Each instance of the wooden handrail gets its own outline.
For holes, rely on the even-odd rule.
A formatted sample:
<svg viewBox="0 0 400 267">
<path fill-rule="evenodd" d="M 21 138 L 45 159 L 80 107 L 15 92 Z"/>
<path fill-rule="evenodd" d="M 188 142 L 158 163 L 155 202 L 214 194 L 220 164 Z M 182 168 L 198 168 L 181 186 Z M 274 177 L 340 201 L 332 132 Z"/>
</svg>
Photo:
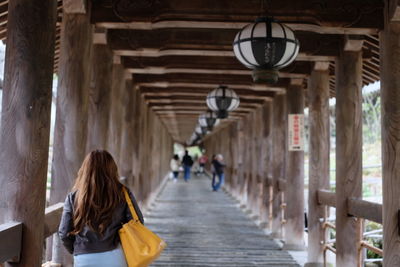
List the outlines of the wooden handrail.
<svg viewBox="0 0 400 267">
<path fill-rule="evenodd" d="M 361 241 L 360 244 L 360 246 L 374 252 L 375 253 L 381 256 L 383 256 L 383 250 L 378 248 L 371 245 L 365 241 Z"/>
<path fill-rule="evenodd" d="M 9 222 L 11 223 L 0 224 L 0 263 L 3 262 L 12 260 L 14 262 L 18 262 L 20 257 L 22 241 L 22 223 L 18 222 Z M 61 217 L 63 209 L 63 203 L 58 203 L 47 208 L 46 207 L 45 213 L 44 234 L 44 238 L 48 237 L 57 231 L 58 227 Z"/>
<path fill-rule="evenodd" d="M 47 207 L 45 211 L 45 217 L 44 234 L 45 239 L 56 232 L 57 232 L 62 213 L 63 209 L 63 203 L 57 203 L 57 204 Z"/>
<path fill-rule="evenodd" d="M 0 263 L 13 259 L 13 261 L 19 261 L 20 254 L 21 250 L 22 238 L 22 223 L 18 222 L 12 222 L 10 223 L 0 224 Z"/>
<path fill-rule="evenodd" d="M 382 224 L 382 204 L 375 203 L 355 198 L 349 198 L 348 201 L 348 213 L 353 216 L 369 220 L 378 223 Z"/>
<path fill-rule="evenodd" d="M 318 190 L 317 193 L 318 203 L 321 205 L 325 205 L 333 207 L 336 207 L 336 197 L 335 193 L 328 190 Z"/>
</svg>

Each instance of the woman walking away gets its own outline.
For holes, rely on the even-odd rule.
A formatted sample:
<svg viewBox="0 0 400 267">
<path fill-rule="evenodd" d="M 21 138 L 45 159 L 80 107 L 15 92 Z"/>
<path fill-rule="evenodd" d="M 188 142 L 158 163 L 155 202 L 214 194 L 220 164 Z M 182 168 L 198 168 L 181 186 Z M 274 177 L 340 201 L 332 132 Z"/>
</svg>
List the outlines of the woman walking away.
<svg viewBox="0 0 400 267">
<path fill-rule="evenodd" d="M 119 176 L 117 166 L 111 155 L 107 151 L 97 150 L 87 155 L 80 169 L 74 186 L 72 192 L 68 194 L 64 204 L 64 208 L 58 232 L 59 236 L 67 250 L 74 255 L 74 267 L 127 267 L 125 256 L 121 246 L 118 231 L 122 225 L 133 218 L 124 197 L 123 186 L 119 181 Z M 127 189 L 140 222 L 143 224 L 143 216 L 132 193 Z"/>
<path fill-rule="evenodd" d="M 214 153 L 211 158 L 211 166 L 212 182 L 212 186 L 214 192 L 215 190 L 214 191 L 215 184 L 215 177 L 216 175 L 214 165 L 214 161 L 216 160 L 216 156 Z"/>
<path fill-rule="evenodd" d="M 179 173 L 179 169 L 180 165 L 179 157 L 176 153 L 172 159 L 171 159 L 170 163 L 170 167 L 173 174 L 174 180 L 174 182 L 177 182 Z"/>
<path fill-rule="evenodd" d="M 224 182 L 224 169 L 225 165 L 223 162 L 223 156 L 220 154 L 218 154 L 213 162 L 213 164 L 215 172 L 218 177 L 218 181 L 217 183 L 213 182 L 213 191 L 218 191 L 223 184 Z"/>
</svg>

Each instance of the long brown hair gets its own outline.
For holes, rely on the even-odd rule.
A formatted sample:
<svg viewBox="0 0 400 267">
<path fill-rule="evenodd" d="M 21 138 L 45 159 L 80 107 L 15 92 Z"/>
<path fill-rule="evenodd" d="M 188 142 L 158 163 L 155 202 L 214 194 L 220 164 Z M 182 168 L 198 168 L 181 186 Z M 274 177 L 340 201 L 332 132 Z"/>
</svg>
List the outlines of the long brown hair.
<svg viewBox="0 0 400 267">
<path fill-rule="evenodd" d="M 82 165 L 78 172 L 78 175 L 73 189 L 76 193 L 74 204 L 75 210 L 74 209 L 73 222 L 74 228 L 71 234 L 75 235 L 79 233 L 86 225 L 93 230 L 102 234 L 111 221 L 113 213 L 116 207 L 122 202 L 124 197 L 122 189 L 122 185 L 119 180 L 118 168 L 111 154 L 104 150 L 95 150 L 88 154 L 84 160 Z"/>
</svg>

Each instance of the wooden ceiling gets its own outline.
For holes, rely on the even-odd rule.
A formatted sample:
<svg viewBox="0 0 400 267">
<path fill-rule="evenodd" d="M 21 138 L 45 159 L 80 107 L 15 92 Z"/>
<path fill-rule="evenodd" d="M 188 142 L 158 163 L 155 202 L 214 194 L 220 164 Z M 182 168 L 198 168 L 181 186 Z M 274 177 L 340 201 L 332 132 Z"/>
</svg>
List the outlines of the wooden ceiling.
<svg viewBox="0 0 400 267">
<path fill-rule="evenodd" d="M 306 88 L 307 78 L 317 62 L 329 62 L 331 95 L 335 93 L 335 59 L 345 43 L 345 35 L 363 40 L 363 83 L 368 84 L 379 80 L 379 43 L 378 32 L 383 26 L 383 0 L 267 0 L 92 0 L 91 21 L 100 32 L 106 32 L 106 41 L 116 55 L 121 56 L 121 61 L 126 70 L 132 74 L 135 85 L 151 107 L 163 121 L 176 141 L 185 142 L 193 132 L 199 115 L 206 110 L 205 99 L 208 92 L 222 84 L 227 85 L 235 90 L 242 100 L 239 109 L 231 113 L 230 118 L 225 124 L 244 116 L 266 101 L 270 101 L 276 94 L 283 93 L 291 79 L 302 79 Z M 300 52 L 295 62 L 280 72 L 280 79 L 277 85 L 254 84 L 251 77 L 251 71 L 247 69 L 235 59 L 232 48 L 232 42 L 236 33 L 245 25 L 266 13 L 291 27 L 300 41 Z M 0 37 L 3 41 L 6 37 L 7 13 L 7 1 L 0 0 Z M 58 0 L 59 21 L 57 27 L 55 70 L 57 70 L 62 1 Z"/>
</svg>

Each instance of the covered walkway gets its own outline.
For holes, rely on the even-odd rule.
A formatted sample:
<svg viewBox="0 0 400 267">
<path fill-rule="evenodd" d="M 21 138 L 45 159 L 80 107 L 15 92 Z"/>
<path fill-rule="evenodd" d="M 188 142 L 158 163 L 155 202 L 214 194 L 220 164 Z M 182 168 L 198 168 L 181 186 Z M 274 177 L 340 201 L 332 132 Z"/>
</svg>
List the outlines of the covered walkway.
<svg viewBox="0 0 400 267">
<path fill-rule="evenodd" d="M 209 179 L 205 176 L 199 177 L 194 176 L 187 184 L 182 179 L 177 183 L 169 182 L 155 202 L 155 206 L 146 218 L 146 225 L 165 239 L 169 246 L 159 259 L 151 266 L 174 267 L 203 266 L 201 267 L 243 267 L 258 266 L 285 267 L 298 266 L 288 253 L 283 250 L 252 221 L 239 208 L 239 204 L 235 202 L 225 192 L 212 192 Z"/>
<path fill-rule="evenodd" d="M 85 155 L 96 148 L 111 151 L 119 167 L 121 179 L 134 193 L 142 209 L 149 208 L 170 171 L 169 162 L 174 152 L 174 142 L 188 146 L 197 142 L 208 155 L 223 154 L 225 162 L 225 189 L 263 223 L 263 227 L 292 249 L 308 250 L 307 267 L 321 267 L 327 264 L 327 253 L 335 253 L 337 267 L 361 267 L 366 249 L 383 256 L 383 267 L 400 267 L 400 163 L 400 0 L 267 0 L 9 0 L 0 0 L 0 38 L 6 45 L 0 132 L 0 265 L 38 267 L 45 263 L 55 266 L 72 267 L 71 257 L 62 247 L 56 233 L 65 196 L 70 191 Z M 207 191 L 207 179 L 184 184 L 168 184 L 149 220 L 149 225 L 166 238 L 170 245 L 155 266 L 169 261 L 171 266 L 197 266 L 197 256 L 212 266 L 222 266 L 228 259 L 245 266 L 245 254 L 251 264 L 293 262 L 286 252 L 281 251 L 236 208 L 226 195 Z M 362 198 L 362 128 L 363 116 L 362 87 L 381 80 L 382 181 L 383 204 L 369 202 Z M 235 107 L 214 129 L 197 127 L 199 116 L 207 113 L 206 97 L 217 88 L 225 104 L 226 88 L 236 91 Z M 232 43 L 245 24 L 252 31 L 239 40 L 247 49 L 238 49 L 248 56 L 257 40 L 279 40 L 278 44 L 261 43 L 258 55 L 264 61 L 253 72 L 239 62 Z M 383 249 L 368 244 L 363 235 L 365 219 L 383 225 Z M 280 49 L 293 61 L 290 65 L 274 62 L 281 67 L 278 82 L 270 83 L 279 71 L 265 67 L 269 60 L 277 57 Z M 335 190 L 330 188 L 330 147 L 334 147 L 336 175 Z M 293 30 L 294 40 L 280 30 L 272 31 L 272 17 Z M 336 97 L 335 129 L 330 129 L 330 97 Z M 305 154 L 309 160 L 307 205 L 304 197 L 305 175 L 304 168 Z M 336 207 L 335 221 L 329 221 L 328 207 Z M 304 212 L 308 205 L 307 243 L 305 239 Z M 253 22 L 261 15 L 264 27 L 259 30 Z M 334 146 L 329 136 L 332 130 L 335 134 Z M 308 140 L 302 144 L 305 127 Z M 52 84 L 55 75 L 58 79 L 57 87 Z M 249 58 L 253 67 L 255 53 Z M 330 231 L 335 231 L 334 240 L 329 235 Z M 192 141 L 194 130 L 199 134 Z M 228 112 L 220 107 L 219 114 Z"/>
</svg>

